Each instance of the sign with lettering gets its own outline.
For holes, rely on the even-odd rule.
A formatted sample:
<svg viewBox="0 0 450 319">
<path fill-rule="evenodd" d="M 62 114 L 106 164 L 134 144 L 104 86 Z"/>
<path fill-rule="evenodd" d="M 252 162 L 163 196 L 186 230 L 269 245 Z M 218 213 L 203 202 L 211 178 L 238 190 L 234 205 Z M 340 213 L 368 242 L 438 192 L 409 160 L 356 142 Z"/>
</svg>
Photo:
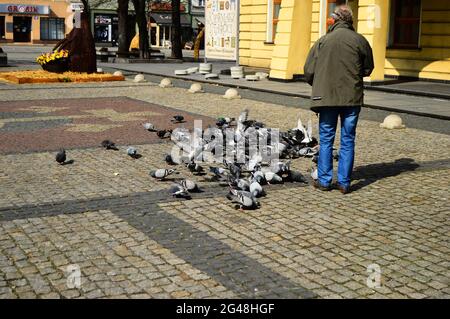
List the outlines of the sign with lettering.
<svg viewBox="0 0 450 319">
<path fill-rule="evenodd" d="M 213 58 L 229 60 L 237 60 L 238 52 L 238 13 L 239 15 L 238 7 L 239 3 L 238 0 L 206 0 L 205 7 L 205 56 L 208 58 Z"/>
<path fill-rule="evenodd" d="M 0 13 L 18 14 L 35 15 L 48 15 L 50 10 L 49 11 L 49 6 L 38 5 L 18 4 L 0 4 Z"/>
</svg>

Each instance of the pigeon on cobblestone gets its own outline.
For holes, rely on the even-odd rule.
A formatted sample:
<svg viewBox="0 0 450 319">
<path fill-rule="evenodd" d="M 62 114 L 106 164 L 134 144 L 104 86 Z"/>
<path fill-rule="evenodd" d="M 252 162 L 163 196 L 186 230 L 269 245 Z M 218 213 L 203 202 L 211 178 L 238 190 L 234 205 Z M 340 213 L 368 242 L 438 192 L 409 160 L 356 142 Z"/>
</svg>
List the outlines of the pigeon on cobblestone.
<svg viewBox="0 0 450 319">
<path fill-rule="evenodd" d="M 156 131 L 156 126 L 155 128 L 154 124 L 147 122 L 145 123 L 143 123 L 143 127 L 147 130 L 152 132 L 155 131 Z"/>
<path fill-rule="evenodd" d="M 169 165 L 177 165 L 177 163 L 175 162 L 170 154 L 166 154 L 164 157 L 165 162 Z"/>
<path fill-rule="evenodd" d="M 105 148 L 107 150 L 118 150 L 118 149 L 115 144 L 115 143 L 109 140 L 104 140 L 101 142 L 101 146 Z"/>
<path fill-rule="evenodd" d="M 317 180 L 318 178 L 318 169 L 316 168 L 312 168 L 311 171 L 311 176 L 313 180 Z"/>
<path fill-rule="evenodd" d="M 175 123 L 183 123 L 184 121 L 184 116 L 180 115 L 175 115 L 171 121 Z"/>
<path fill-rule="evenodd" d="M 259 207 L 260 205 L 259 203 L 253 195 L 253 194 L 247 191 L 241 191 L 231 188 L 229 194 L 227 198 L 238 204 L 240 209 L 254 209 Z"/>
<path fill-rule="evenodd" d="M 259 197 L 263 195 L 264 191 L 261 185 L 257 181 L 253 179 L 251 183 L 250 182 L 249 190 L 251 194 L 255 197 Z"/>
<path fill-rule="evenodd" d="M 57 162 L 62 165 L 64 165 L 64 164 L 66 160 L 66 151 L 64 149 L 60 149 L 60 151 L 56 154 L 55 158 L 56 162 Z"/>
<path fill-rule="evenodd" d="M 167 130 L 163 129 L 165 130 L 158 130 L 156 134 L 157 134 L 157 136 L 161 139 L 169 138 L 171 136 L 172 130 Z"/>
<path fill-rule="evenodd" d="M 188 199 L 190 199 L 190 195 L 188 191 L 183 185 L 178 184 L 174 184 L 169 188 L 169 192 L 172 196 L 177 197 L 182 197 Z"/>
<path fill-rule="evenodd" d="M 194 162 L 193 162 L 186 164 L 186 166 L 189 170 L 189 171 L 195 175 L 198 175 L 203 173 L 204 172 L 204 168 L 198 164 Z"/>
<path fill-rule="evenodd" d="M 286 180 L 293 183 L 308 183 L 307 180 L 304 175 L 297 171 L 291 170 L 290 170 L 287 176 Z"/>
<path fill-rule="evenodd" d="M 180 186 L 181 185 L 190 192 L 195 192 L 199 190 L 198 185 L 193 181 L 188 179 L 184 179 L 180 182 Z"/>
<path fill-rule="evenodd" d="M 137 159 L 139 157 L 138 152 L 136 148 L 130 146 L 130 147 L 127 148 L 127 155 L 134 159 Z"/>
<path fill-rule="evenodd" d="M 209 171 L 214 174 L 215 177 L 219 179 L 224 179 L 226 175 L 229 175 L 225 169 L 220 167 L 214 167 L 210 166 Z"/>
<path fill-rule="evenodd" d="M 151 177 L 161 180 L 163 180 L 168 176 L 176 172 L 176 170 L 174 169 L 155 169 L 157 170 L 153 170 L 149 173 Z"/>
<path fill-rule="evenodd" d="M 281 183 L 283 181 L 281 176 L 278 175 L 274 173 L 269 171 L 264 173 L 265 179 L 266 180 L 268 184 Z"/>
</svg>

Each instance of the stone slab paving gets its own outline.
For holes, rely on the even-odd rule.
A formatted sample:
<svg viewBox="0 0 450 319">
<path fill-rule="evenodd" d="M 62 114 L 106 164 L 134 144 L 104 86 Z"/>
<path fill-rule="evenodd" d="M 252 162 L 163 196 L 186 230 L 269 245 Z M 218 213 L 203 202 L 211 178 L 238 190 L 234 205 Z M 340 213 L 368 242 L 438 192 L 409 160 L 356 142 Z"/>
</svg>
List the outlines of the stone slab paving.
<svg viewBox="0 0 450 319">
<path fill-rule="evenodd" d="M 64 130 L 74 123 L 63 119 L 72 114 L 82 114 L 83 108 L 78 99 L 96 99 L 95 109 L 105 109 L 107 104 L 130 102 L 129 106 L 119 112 L 144 112 L 143 118 L 156 119 L 158 115 L 145 112 L 172 114 L 172 109 L 206 121 L 221 115 L 237 116 L 243 108 L 250 108 L 250 117 L 282 129 L 294 126 L 298 115 L 318 123 L 313 114 L 301 109 L 243 99 L 228 101 L 215 94 L 189 94 L 181 88 L 162 89 L 151 83 L 137 85 L 128 81 L 124 83 L 104 84 L 7 86 L 2 88 L 0 120 L 13 119 L 15 124 L 32 117 L 33 134 L 42 138 L 40 144 L 0 143 L 0 298 L 7 298 L 309 298 L 446 298 L 450 296 L 449 220 L 450 139 L 448 135 L 408 128 L 396 131 L 381 130 L 376 122 L 362 120 L 358 129 L 354 192 L 345 196 L 336 191 L 322 193 L 305 184 L 272 185 L 267 190 L 267 196 L 261 199 L 261 208 L 254 211 L 235 210 L 225 197 L 227 189 L 208 181 L 206 176 L 193 177 L 184 168 L 168 182 L 157 182 L 148 177 L 148 170 L 164 166 L 161 157 L 171 149 L 171 143 L 150 138 L 146 141 L 139 140 L 140 132 L 121 135 L 112 127 L 101 132 L 73 132 L 73 139 L 84 142 L 73 146 L 68 153 L 73 165 L 58 166 L 54 161 L 54 149 L 72 141 L 66 138 L 56 142 L 45 130 Z M 166 190 L 172 180 L 185 176 L 196 179 L 204 190 L 188 201 L 169 198 Z M 366 283 L 368 276 L 367 267 L 374 264 L 381 268 L 381 288 L 369 288 Z M 123 139 L 119 151 L 103 151 L 97 142 L 107 135 Z M 10 133 L 21 134 L 30 126 L 5 124 L 0 131 L 0 139 Z M 51 112 L 45 116 L 58 115 L 45 107 L 55 107 L 56 98 L 61 107 L 69 106 L 53 124 L 39 111 Z M 129 160 L 125 154 L 126 145 L 135 142 L 143 157 L 137 160 Z M 112 119 L 108 117 L 92 124 L 133 126 L 127 118 Z M 81 272 L 81 287 L 71 288 L 68 283 L 73 266 Z M 292 165 L 306 174 L 312 163 L 306 159 L 297 159 Z"/>
</svg>

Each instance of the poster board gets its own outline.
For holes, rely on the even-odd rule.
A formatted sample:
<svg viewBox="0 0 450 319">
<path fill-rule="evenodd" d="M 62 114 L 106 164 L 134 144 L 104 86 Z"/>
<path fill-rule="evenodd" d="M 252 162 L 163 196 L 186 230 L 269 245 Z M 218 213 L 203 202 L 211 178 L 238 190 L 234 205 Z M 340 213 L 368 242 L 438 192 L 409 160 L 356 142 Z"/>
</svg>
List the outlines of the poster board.
<svg viewBox="0 0 450 319">
<path fill-rule="evenodd" d="M 238 60 L 238 32 L 239 10 L 239 0 L 206 0 L 205 5 L 205 57 L 210 58 L 228 60 Z"/>
</svg>

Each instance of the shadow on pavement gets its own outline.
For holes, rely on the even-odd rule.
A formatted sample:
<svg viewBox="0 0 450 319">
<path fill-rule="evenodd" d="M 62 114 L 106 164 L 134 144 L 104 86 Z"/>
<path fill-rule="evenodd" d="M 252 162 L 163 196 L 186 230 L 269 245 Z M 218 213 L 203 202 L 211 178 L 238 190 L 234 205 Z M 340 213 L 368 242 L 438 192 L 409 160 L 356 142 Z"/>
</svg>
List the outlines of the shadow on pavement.
<svg viewBox="0 0 450 319">
<path fill-rule="evenodd" d="M 413 171 L 420 167 L 420 165 L 410 158 L 401 158 L 393 162 L 387 163 L 379 163 L 356 167 L 353 176 L 353 180 L 359 180 L 356 184 L 352 185 L 352 191 L 356 191 L 373 183 L 384 178 L 396 176 L 404 172 Z"/>
</svg>

